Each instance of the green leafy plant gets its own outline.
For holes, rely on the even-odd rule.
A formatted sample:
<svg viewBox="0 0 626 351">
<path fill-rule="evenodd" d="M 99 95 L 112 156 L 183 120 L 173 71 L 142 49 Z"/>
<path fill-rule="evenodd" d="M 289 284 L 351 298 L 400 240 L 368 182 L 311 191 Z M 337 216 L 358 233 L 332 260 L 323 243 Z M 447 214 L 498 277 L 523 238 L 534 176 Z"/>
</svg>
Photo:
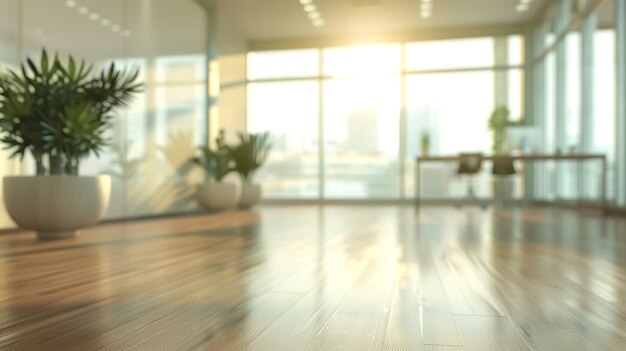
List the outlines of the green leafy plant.
<svg viewBox="0 0 626 351">
<path fill-rule="evenodd" d="M 224 130 L 221 129 L 215 140 L 217 148 L 213 149 L 208 146 L 198 148 L 198 156 L 191 159 L 193 163 L 203 168 L 207 177 L 212 178 L 219 182 L 227 175 L 234 170 L 232 163 L 233 163 L 231 152 L 231 148 L 226 144 L 225 139 Z"/>
<path fill-rule="evenodd" d="M 512 124 L 509 120 L 510 113 L 508 108 L 505 106 L 499 106 L 494 109 L 488 121 L 488 128 L 492 135 L 492 151 L 496 154 L 501 154 L 505 151 L 504 149 L 506 142 L 506 131 L 508 127 Z"/>
<path fill-rule="evenodd" d="M 113 63 L 98 73 L 92 75 L 93 67 L 83 61 L 79 63 L 71 56 L 64 62 L 56 54 L 52 59 L 43 48 L 40 61 L 36 62 L 28 58 L 17 71 L 10 70 L 0 75 L 0 140 L 6 148 L 12 150 L 11 157 L 24 157 L 28 152 L 35 158 L 37 175 L 78 174 L 80 160 L 92 154 L 98 155 L 107 143 L 104 133 L 112 126 L 113 113 L 114 109 L 128 106 L 134 95 L 142 91 L 142 84 L 137 82 L 139 70 L 121 70 Z"/>
<path fill-rule="evenodd" d="M 269 144 L 269 133 L 265 133 L 253 134 L 245 134 L 241 133 L 238 135 L 239 139 L 239 143 L 235 146 L 231 148 L 231 154 L 235 164 L 234 169 L 245 180 L 251 180 L 256 170 L 258 170 L 266 161 L 272 146 Z"/>
<path fill-rule="evenodd" d="M 430 134 L 427 132 L 422 132 L 421 137 L 421 144 L 422 148 L 429 148 L 430 144 Z"/>
</svg>

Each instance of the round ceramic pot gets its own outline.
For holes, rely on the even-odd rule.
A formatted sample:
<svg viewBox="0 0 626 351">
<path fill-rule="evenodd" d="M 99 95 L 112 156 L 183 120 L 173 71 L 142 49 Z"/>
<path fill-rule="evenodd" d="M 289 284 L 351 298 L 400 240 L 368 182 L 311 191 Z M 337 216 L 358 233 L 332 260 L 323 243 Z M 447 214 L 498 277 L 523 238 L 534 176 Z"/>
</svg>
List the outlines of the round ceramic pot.
<svg viewBox="0 0 626 351">
<path fill-rule="evenodd" d="M 21 228 L 36 231 L 39 239 L 46 240 L 60 239 L 74 237 L 77 230 L 97 224 L 104 216 L 109 206 L 111 187 L 111 178 L 105 175 L 99 176 L 79 176 L 61 175 L 59 176 L 9 176 L 4 178 L 4 199 L 6 208 L 13 221 Z"/>
<path fill-rule="evenodd" d="M 207 209 L 215 211 L 221 211 L 236 207 L 238 204 L 240 195 L 236 184 L 227 182 L 218 182 L 211 180 L 203 184 L 202 184 L 197 187 L 197 199 L 201 206 L 205 207 Z"/>
<path fill-rule="evenodd" d="M 241 198 L 239 202 L 239 208 L 249 208 L 259 203 L 261 199 L 262 195 L 262 190 L 260 185 L 249 182 L 243 182 L 241 190 Z"/>
</svg>

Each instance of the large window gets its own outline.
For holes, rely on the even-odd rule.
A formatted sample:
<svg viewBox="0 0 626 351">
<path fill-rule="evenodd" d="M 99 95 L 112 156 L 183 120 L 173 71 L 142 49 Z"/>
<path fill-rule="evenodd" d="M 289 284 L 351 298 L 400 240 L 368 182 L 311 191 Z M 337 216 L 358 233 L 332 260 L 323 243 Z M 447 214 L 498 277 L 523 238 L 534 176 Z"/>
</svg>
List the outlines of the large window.
<svg viewBox="0 0 626 351">
<path fill-rule="evenodd" d="M 398 138 L 400 111 L 399 77 L 340 79 L 324 81 L 324 113 L 325 197 L 332 198 L 394 198 L 399 196 L 398 158 L 399 145 Z"/>
<path fill-rule="evenodd" d="M 545 74 L 543 78 L 544 92 L 544 109 L 542 112 L 542 123 L 540 123 L 543 139 L 542 143 L 543 145 L 541 152 L 545 154 L 553 154 L 557 151 L 556 132 L 556 59 L 553 51 L 545 58 L 544 69 Z M 539 197 L 545 200 L 549 200 L 554 198 L 556 194 L 556 184 L 555 180 L 556 172 L 556 168 L 554 164 L 550 163 L 543 163 L 539 165 L 541 177 L 538 183 L 540 186 L 538 193 Z"/>
<path fill-rule="evenodd" d="M 399 152 L 398 133 L 399 129 L 401 98 L 400 89 L 401 45 L 362 46 L 361 47 L 333 48 L 324 50 L 324 75 L 332 77 L 346 77 L 325 80 L 323 84 L 324 95 L 323 99 L 324 145 L 324 172 L 325 188 L 324 197 L 329 198 L 397 198 L 399 194 L 398 160 Z"/>
<path fill-rule="evenodd" d="M 319 194 L 319 172 L 318 93 L 319 89 L 317 81 L 302 80 L 289 82 L 253 83 L 248 86 L 248 131 L 253 132 L 259 132 L 270 131 L 272 139 L 272 151 L 268 161 L 257 176 L 264 184 L 264 195 L 269 198 L 317 198 Z"/>
<path fill-rule="evenodd" d="M 252 80 L 259 79 L 291 78 L 296 77 L 316 77 L 319 73 L 319 59 L 317 50 L 313 49 L 307 50 L 293 50 L 274 52 L 253 52 L 249 54 L 248 61 L 248 78 Z"/>
<path fill-rule="evenodd" d="M 423 132 L 429 133 L 431 140 L 431 153 L 437 155 L 453 155 L 463 152 L 489 152 L 491 143 L 490 133 L 487 129 L 487 122 L 494 105 L 494 71 L 484 71 L 453 73 L 438 73 L 419 75 L 409 75 L 406 82 L 407 120 L 406 138 L 407 142 L 407 152 L 405 181 L 408 197 L 413 196 L 415 192 L 415 176 L 413 164 L 415 157 L 421 153 L 420 136 Z M 464 196 L 464 179 L 455 179 L 456 164 L 428 164 L 424 166 L 422 177 L 425 183 L 429 184 L 428 189 L 423 189 L 422 194 L 426 197 L 455 196 Z M 482 174 L 478 188 L 478 195 L 489 196 L 488 175 Z"/>
<path fill-rule="evenodd" d="M 577 153 L 581 152 L 581 144 L 580 146 L 581 134 L 580 126 L 581 118 L 581 37 L 579 31 L 569 32 L 564 41 L 565 49 L 564 66 L 565 64 L 565 81 L 563 118 L 564 122 L 562 136 L 562 144 L 560 148 L 562 152 L 571 153 Z M 558 184 L 559 197 L 566 199 L 576 199 L 580 192 L 578 188 L 580 175 L 578 171 L 578 165 L 575 163 L 561 163 L 559 172 L 560 178 Z"/>
<path fill-rule="evenodd" d="M 615 31 L 611 29 L 596 30 L 594 37 L 593 68 L 594 75 L 592 104 L 593 106 L 593 124 L 592 129 L 593 133 L 591 139 L 592 147 L 591 151 L 606 154 L 608 161 L 608 186 L 607 193 L 610 198 L 615 197 L 615 189 L 613 185 L 615 166 L 615 126 L 616 104 L 616 73 L 615 50 Z"/>
<path fill-rule="evenodd" d="M 431 154 L 452 155 L 465 151 L 489 153 L 491 144 L 487 124 L 491 111 L 498 105 L 508 105 L 514 118 L 523 117 L 523 53 L 524 41 L 521 36 L 493 37 L 408 43 L 263 52 L 253 52 L 248 55 L 248 129 L 253 132 L 270 131 L 275 149 L 268 164 L 259 174 L 268 198 L 383 199 L 409 198 L 414 196 L 415 158 L 420 155 L 421 134 L 429 133 L 431 141 Z M 454 164 L 424 171 L 434 178 L 427 196 L 457 198 L 464 195 L 464 183 L 454 177 Z M 480 186 L 480 196 L 491 196 L 486 166 Z"/>
<path fill-rule="evenodd" d="M 607 155 L 607 170 L 606 189 L 609 201 L 615 197 L 616 105 L 616 69 L 615 0 L 601 1 L 594 11 L 582 11 L 585 6 L 571 6 L 570 2 L 555 2 L 549 10 L 539 31 L 537 42 L 547 44 L 538 47 L 535 53 L 536 63 L 534 67 L 537 79 L 543 85 L 536 91 L 535 102 L 544 108 L 537 109 L 536 122 L 542 129 L 543 153 L 590 153 Z M 579 198 L 600 199 L 602 170 L 599 164 L 588 162 L 581 166 L 560 162 L 558 167 L 553 164 L 541 165 L 535 179 L 537 194 L 540 198 L 550 200 L 571 200 Z"/>
<path fill-rule="evenodd" d="M 436 41 L 430 41 L 411 43 L 406 45 L 407 62 L 407 70 L 411 71 L 418 70 L 453 69 L 459 69 L 471 67 L 491 67 L 495 65 L 494 56 L 494 38 L 490 37 L 480 38 Z"/>
</svg>

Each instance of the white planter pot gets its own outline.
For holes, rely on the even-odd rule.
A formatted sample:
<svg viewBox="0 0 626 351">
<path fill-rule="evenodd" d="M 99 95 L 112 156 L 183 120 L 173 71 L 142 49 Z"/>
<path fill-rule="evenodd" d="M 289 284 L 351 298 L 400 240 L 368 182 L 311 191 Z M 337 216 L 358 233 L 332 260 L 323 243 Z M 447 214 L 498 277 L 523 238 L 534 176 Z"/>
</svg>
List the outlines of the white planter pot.
<svg viewBox="0 0 626 351">
<path fill-rule="evenodd" d="M 202 184 L 197 187 L 197 200 L 202 206 L 210 210 L 220 211 L 236 207 L 239 201 L 240 194 L 235 183 L 217 182 L 211 180 L 206 183 Z"/>
<path fill-rule="evenodd" d="M 243 182 L 241 190 L 241 198 L 239 202 L 239 208 L 249 208 L 255 205 L 260 202 L 262 195 L 262 190 L 260 185 L 248 182 Z"/>
<path fill-rule="evenodd" d="M 68 238 L 75 236 L 76 230 L 97 224 L 102 218 L 108 209 L 111 189 L 111 178 L 107 176 L 98 176 L 88 177 L 63 175 L 61 176 L 10 176 L 4 178 L 4 199 L 7 210 L 11 218 L 22 228 L 36 231 L 39 238 L 44 240 Z"/>
</svg>

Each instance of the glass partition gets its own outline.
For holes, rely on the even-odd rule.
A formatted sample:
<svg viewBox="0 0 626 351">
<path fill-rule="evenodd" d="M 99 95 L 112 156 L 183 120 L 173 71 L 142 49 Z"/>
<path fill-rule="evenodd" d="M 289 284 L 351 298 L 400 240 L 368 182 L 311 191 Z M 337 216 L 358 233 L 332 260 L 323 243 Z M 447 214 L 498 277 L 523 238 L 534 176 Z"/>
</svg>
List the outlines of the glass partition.
<svg viewBox="0 0 626 351">
<path fill-rule="evenodd" d="M 610 202 L 615 196 L 616 144 L 615 140 L 616 112 L 616 75 L 615 0 L 600 1 L 591 11 L 583 11 L 593 3 L 561 1 L 553 3 L 548 9 L 545 22 L 539 29 L 546 28 L 545 45 L 535 53 L 537 62 L 533 66 L 536 78 L 542 86 L 536 91 L 535 104 L 542 107 L 536 117 L 542 128 L 544 153 L 560 153 L 599 153 L 607 156 L 607 197 Z M 601 195 L 602 170 L 599 163 L 587 163 L 581 168 L 573 162 L 569 164 L 562 163 L 557 173 L 555 165 L 541 166 L 535 177 L 535 187 L 538 198 L 545 200 L 574 200 L 581 198 L 588 200 L 598 200 Z M 564 48 L 562 58 L 557 60 L 559 48 Z M 556 123 L 557 118 L 562 118 L 562 123 Z M 563 81 L 558 81 L 561 72 Z M 557 140 L 562 144 L 557 146 Z"/>
<path fill-rule="evenodd" d="M 98 68 L 113 62 L 122 67 L 139 69 L 146 89 L 134 99 L 130 107 L 115 113 L 114 126 L 107 134 L 111 144 L 100 156 L 82 160 L 80 172 L 84 175 L 108 174 L 112 176 L 113 184 L 111 204 L 106 218 L 114 218 L 175 213 L 197 208 L 193 196 L 193 184 L 202 180 L 202 176 L 191 168 L 189 161 L 197 145 L 203 144 L 207 133 L 206 99 L 207 61 L 206 55 L 208 42 L 206 31 L 207 13 L 193 0 L 172 1 L 166 0 L 136 1 L 112 0 L 105 1 L 93 0 L 60 1 L 28 0 L 1 0 L 0 5 L 0 67 L 14 67 L 26 57 L 39 58 L 42 47 L 65 58 L 68 54 L 92 63 Z M 0 169 L 3 175 L 14 173 L 31 174 L 35 171 L 28 157 L 22 164 L 6 160 L 5 151 L 0 151 Z M 0 208 L 0 228 L 14 226 Z"/>
</svg>

